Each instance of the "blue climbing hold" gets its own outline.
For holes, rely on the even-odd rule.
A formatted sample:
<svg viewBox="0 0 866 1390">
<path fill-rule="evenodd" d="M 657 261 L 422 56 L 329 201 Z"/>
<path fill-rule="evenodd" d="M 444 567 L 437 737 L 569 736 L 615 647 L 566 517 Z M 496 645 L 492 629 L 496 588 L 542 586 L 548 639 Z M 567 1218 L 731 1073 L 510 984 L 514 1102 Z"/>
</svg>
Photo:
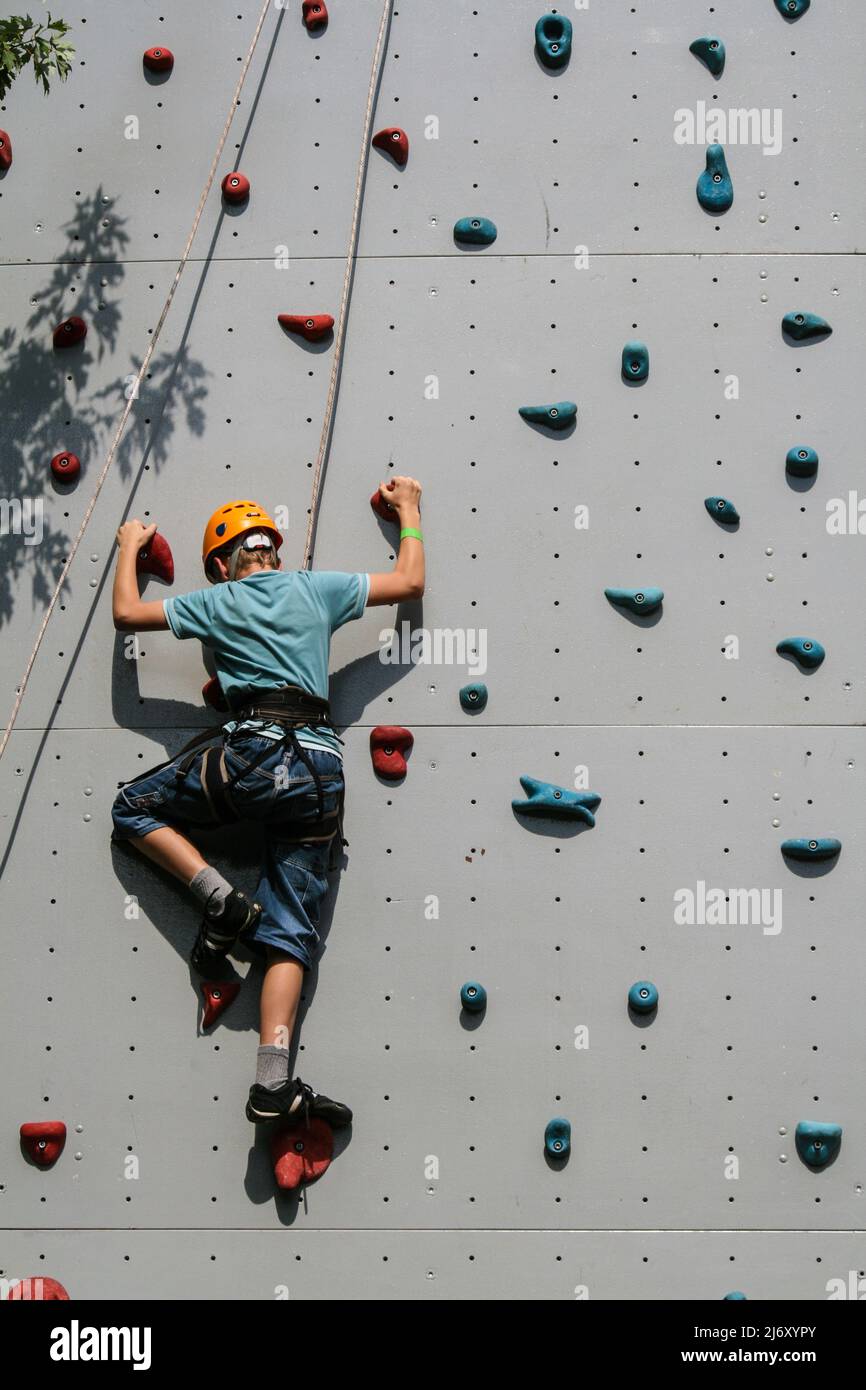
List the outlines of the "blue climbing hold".
<svg viewBox="0 0 866 1390">
<path fill-rule="evenodd" d="M 720 76 L 724 70 L 726 54 L 725 45 L 721 40 L 713 36 L 703 36 L 694 40 L 689 47 L 689 51 L 702 61 L 714 76 Z"/>
<path fill-rule="evenodd" d="M 479 712 L 485 708 L 488 700 L 488 691 L 486 685 L 482 683 L 471 683 L 461 688 L 459 692 L 459 698 L 461 706 L 466 712 Z"/>
<path fill-rule="evenodd" d="M 696 190 L 698 201 L 705 210 L 716 213 L 724 212 L 730 208 L 734 199 L 733 185 L 727 166 L 723 147 L 717 143 L 707 146 L 705 169 L 698 178 Z"/>
<path fill-rule="evenodd" d="M 639 1013 L 650 1013 L 658 1007 L 658 988 L 649 981 L 639 981 L 632 985 L 628 993 L 628 1004 L 631 1009 Z"/>
<path fill-rule="evenodd" d="M 705 498 L 704 504 L 708 512 L 716 521 L 728 525 L 733 525 L 739 522 L 740 516 L 733 502 L 718 496 Z"/>
<path fill-rule="evenodd" d="M 571 1126 L 569 1121 L 562 1117 L 553 1117 L 546 1126 L 544 1136 L 544 1143 L 545 1151 L 550 1158 L 562 1159 L 570 1153 Z"/>
<path fill-rule="evenodd" d="M 553 430 L 563 430 L 569 427 L 575 422 L 577 411 L 577 406 L 574 402 L 562 401 L 550 405 L 530 406 L 519 406 L 519 413 L 522 418 L 533 424 L 542 425 Z"/>
<path fill-rule="evenodd" d="M 796 341 L 820 340 L 830 335 L 833 331 L 831 325 L 823 318 L 815 314 L 803 311 L 792 311 L 784 316 L 782 320 L 782 331 L 790 338 Z"/>
<path fill-rule="evenodd" d="M 775 5 L 780 14 L 786 18 L 792 20 L 798 20 L 810 7 L 811 0 L 774 0 Z"/>
<path fill-rule="evenodd" d="M 801 861 L 825 861 L 838 855 L 841 849 L 841 841 L 831 837 L 813 839 L 795 838 L 784 841 L 781 846 L 782 853 L 788 857 Z"/>
<path fill-rule="evenodd" d="M 473 216 L 460 218 L 455 224 L 453 234 L 456 241 L 469 244 L 488 245 L 495 241 L 497 234 L 497 229 L 494 223 L 486 218 Z"/>
<path fill-rule="evenodd" d="M 485 1009 L 487 1002 L 487 994 L 483 986 L 476 982 L 472 981 L 463 984 L 460 993 L 461 1006 L 468 1012 L 477 1013 Z"/>
<path fill-rule="evenodd" d="M 591 791 L 584 792 L 574 791 L 527 776 L 520 776 L 520 782 L 528 799 L 513 798 L 512 805 L 514 810 L 531 816 L 581 820 L 591 827 L 595 825 L 594 812 L 600 804 L 602 797 Z"/>
<path fill-rule="evenodd" d="M 547 13 L 538 20 L 535 27 L 535 44 L 539 59 L 548 68 L 558 68 L 567 63 L 571 52 L 573 29 L 570 19 L 563 15 Z"/>
<path fill-rule="evenodd" d="M 648 379 L 649 371 L 649 353 L 645 344 L 639 341 L 629 341 L 624 346 L 622 351 L 621 370 L 623 379 L 627 381 L 642 382 Z"/>
<path fill-rule="evenodd" d="M 725 1294 L 723 1301 L 747 1301 L 747 1296 L 742 1291 L 733 1291 Z"/>
<path fill-rule="evenodd" d="M 606 588 L 604 592 L 609 601 L 617 606 L 625 608 L 634 613 L 641 616 L 649 615 L 660 607 L 664 597 L 663 589 L 654 587 L 641 589 L 621 588 Z"/>
<path fill-rule="evenodd" d="M 819 464 L 819 456 L 813 448 L 801 445 L 791 448 L 786 456 L 786 470 L 793 476 L 800 478 L 812 478 L 816 476 Z"/>
<path fill-rule="evenodd" d="M 825 659 L 826 652 L 822 644 L 815 639 L 798 637 L 791 637 L 781 640 L 776 647 L 777 653 L 792 656 L 798 661 L 800 665 L 808 669 L 817 669 Z"/>
<path fill-rule="evenodd" d="M 831 1162 L 839 1153 L 843 1131 L 841 1126 L 824 1122 L 802 1121 L 796 1126 L 795 1139 L 797 1151 L 804 1163 L 813 1168 L 820 1168 Z"/>
</svg>

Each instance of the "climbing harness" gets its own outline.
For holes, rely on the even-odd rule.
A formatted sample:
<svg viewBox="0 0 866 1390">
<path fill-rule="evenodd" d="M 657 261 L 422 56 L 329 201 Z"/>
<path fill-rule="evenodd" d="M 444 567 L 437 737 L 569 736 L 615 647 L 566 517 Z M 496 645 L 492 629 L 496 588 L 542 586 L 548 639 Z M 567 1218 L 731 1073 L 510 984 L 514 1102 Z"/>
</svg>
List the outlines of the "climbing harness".
<svg viewBox="0 0 866 1390">
<path fill-rule="evenodd" d="M 267 817 L 269 827 L 278 829 L 280 839 L 296 842 L 331 843 L 331 868 L 343 843 L 344 785 L 340 791 L 334 811 L 326 811 L 321 777 L 307 751 L 298 741 L 296 729 L 310 725 L 325 727 L 341 743 L 332 722 L 329 701 L 304 691 L 301 687 L 290 685 L 285 687 L 247 692 L 245 700 L 232 704 L 232 716 L 238 725 L 248 720 L 261 720 L 263 724 L 279 725 L 283 731 L 282 737 L 269 740 L 274 747 L 289 746 L 308 770 L 316 787 L 317 815 L 314 819 L 300 819 L 295 810 Z M 231 788 L 235 782 L 256 768 L 274 749 L 269 747 L 234 774 L 230 774 L 224 751 L 240 731 L 237 727 L 227 733 L 221 724 L 199 731 L 178 753 L 121 785 L 131 787 L 173 764 L 177 781 L 184 780 L 201 754 L 200 778 L 203 791 L 215 825 L 237 822 L 242 818 L 231 796 Z"/>
</svg>

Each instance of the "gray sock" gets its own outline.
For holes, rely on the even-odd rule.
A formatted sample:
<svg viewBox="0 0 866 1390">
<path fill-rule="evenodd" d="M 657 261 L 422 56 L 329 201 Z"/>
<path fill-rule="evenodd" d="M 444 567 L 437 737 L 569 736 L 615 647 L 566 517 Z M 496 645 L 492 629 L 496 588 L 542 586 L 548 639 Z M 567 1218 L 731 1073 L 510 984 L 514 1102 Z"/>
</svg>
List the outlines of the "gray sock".
<svg viewBox="0 0 866 1390">
<path fill-rule="evenodd" d="M 214 867 L 208 865 L 190 881 L 189 888 L 203 906 L 208 916 L 216 917 L 222 913 L 226 899 L 232 891 L 232 887 Z"/>
<path fill-rule="evenodd" d="M 272 1045 L 258 1046 L 257 1058 L 256 1083 L 261 1085 L 268 1089 L 276 1089 L 284 1084 L 289 1078 L 289 1050 Z"/>
</svg>

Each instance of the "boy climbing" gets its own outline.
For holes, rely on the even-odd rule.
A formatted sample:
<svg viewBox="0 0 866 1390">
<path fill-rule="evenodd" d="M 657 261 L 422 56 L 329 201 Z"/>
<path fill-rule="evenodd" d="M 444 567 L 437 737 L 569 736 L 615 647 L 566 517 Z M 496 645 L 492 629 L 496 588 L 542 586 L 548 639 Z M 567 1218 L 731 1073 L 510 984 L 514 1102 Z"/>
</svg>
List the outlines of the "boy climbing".
<svg viewBox="0 0 866 1390">
<path fill-rule="evenodd" d="M 256 1077 L 245 1110 L 253 1124 L 276 1118 L 319 1117 L 335 1127 L 351 1123 L 351 1110 L 290 1075 L 290 1052 L 304 974 L 317 957 L 319 909 L 342 843 L 343 767 L 339 740 L 331 722 L 328 700 L 328 666 L 331 633 L 372 606 L 417 599 L 424 593 L 425 567 L 419 508 L 421 485 L 413 478 L 400 476 L 380 485 L 380 495 L 393 509 L 401 526 L 399 552 L 392 572 L 374 574 L 281 570 L 278 552 L 283 539 L 270 517 L 251 501 L 231 502 L 214 512 L 204 533 L 203 564 L 210 588 L 161 600 L 143 601 L 139 594 L 135 559 L 157 529 L 134 520 L 120 526 L 113 596 L 114 627 L 121 631 L 170 629 L 178 639 L 197 638 L 210 648 L 230 717 L 224 725 L 203 732 L 170 760 L 122 787 L 113 805 L 114 841 L 128 843 L 187 885 L 204 910 L 190 962 L 201 974 L 216 975 L 238 939 L 267 961 L 262 988 Z M 182 832 L 190 827 L 211 827 L 243 819 L 261 823 L 266 855 L 254 901 L 229 883 Z"/>
</svg>

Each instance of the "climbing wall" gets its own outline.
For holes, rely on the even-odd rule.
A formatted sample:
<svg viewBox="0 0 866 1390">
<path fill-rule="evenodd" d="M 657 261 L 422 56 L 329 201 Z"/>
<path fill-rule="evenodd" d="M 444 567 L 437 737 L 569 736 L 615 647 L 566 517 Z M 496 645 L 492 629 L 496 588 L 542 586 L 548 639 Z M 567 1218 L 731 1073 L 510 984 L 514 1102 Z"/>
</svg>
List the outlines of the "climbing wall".
<svg viewBox="0 0 866 1390">
<path fill-rule="evenodd" d="M 356 1113 L 325 1176 L 298 1195 L 276 1191 L 267 1141 L 243 1119 L 257 1041 L 258 966 L 239 958 L 240 997 L 210 1030 L 187 962 L 197 912 L 175 885 L 108 843 L 117 783 L 162 759 L 212 719 L 199 694 L 208 671 L 196 643 L 114 633 L 110 609 L 114 530 L 126 515 L 156 521 L 174 551 L 175 585 L 146 581 L 148 599 L 199 587 L 203 521 L 224 498 L 252 495 L 282 521 L 284 565 L 300 566 L 334 344 L 284 334 L 276 314 L 338 314 L 381 0 L 330 0 L 328 28 L 308 33 L 297 0 L 269 9 L 188 263 L 113 465 L 43 642 L 0 771 L 4 919 L 0 987 L 6 1036 L 0 1153 L 0 1279 L 53 1276 L 76 1298 L 682 1299 L 856 1296 L 864 1267 L 863 975 L 866 507 L 860 500 L 863 179 L 859 173 L 864 22 L 860 0 L 818 0 L 794 23 L 770 0 L 594 0 L 561 8 L 574 27 L 569 62 L 551 68 L 534 48 L 541 8 L 521 0 L 396 0 L 371 129 L 400 126 L 411 143 L 407 165 L 371 150 L 315 560 L 318 569 L 390 569 L 396 533 L 369 509 L 370 491 L 393 470 L 421 479 L 429 577 L 423 604 L 369 611 L 332 643 L 332 700 L 347 743 L 346 859 L 328 906 L 325 950 L 306 992 L 298 1073 Z M 22 75 L 1 111 L 15 157 L 0 185 L 2 279 L 0 608 L 4 719 L 174 276 L 259 13 L 242 2 L 75 0 L 73 75 L 47 99 Z M 382 723 L 410 728 L 415 740 L 402 783 L 375 777 L 369 731 Z M 557 811 L 600 797 L 594 820 L 534 818 L 512 808 L 525 775 L 559 788 Z M 735 199 L 724 213 L 701 206 L 695 187 L 713 143 L 721 144 Z M 214 860 L 247 889 L 256 883 L 256 840 L 232 833 L 212 838 Z M 19 1125 L 63 1120 L 67 1145 L 51 1168 L 28 1162 Z M 519 407 L 575 403 L 576 424 L 558 431 L 521 418 Z M 786 314 L 821 316 L 833 335 L 796 342 L 780 326 Z M 688 47 L 699 36 L 720 36 L 728 59 L 717 77 Z M 51 330 L 72 314 L 89 325 L 83 344 L 57 352 Z M 610 601 L 606 588 L 665 594 L 652 614 Z M 622 380 L 623 345 L 647 345 L 648 380 Z M 48 462 L 63 451 L 81 458 L 78 483 L 54 482 Z M 233 169 L 251 180 L 249 200 L 227 205 L 219 183 Z M 570 1124 L 570 1154 L 545 1151 L 545 1129 L 558 1118 Z M 454 239 L 461 219 L 496 225 L 490 245 Z M 655 1011 L 629 1009 L 628 991 L 643 980 L 659 991 Z M 141 54 L 155 45 L 175 54 L 170 74 L 147 72 Z M 484 1012 L 461 1010 L 460 987 L 472 980 L 487 990 Z M 818 475 L 801 479 L 785 462 L 794 453 L 817 452 Z M 486 708 L 466 713 L 459 690 L 486 684 Z M 721 525 L 708 497 L 732 501 L 740 524 Z M 798 1143 L 803 1121 L 821 1126 L 819 1151 Z M 833 839 L 842 850 L 815 863 L 810 843 Z M 805 840 L 804 860 L 780 851 L 789 839 Z"/>
</svg>

